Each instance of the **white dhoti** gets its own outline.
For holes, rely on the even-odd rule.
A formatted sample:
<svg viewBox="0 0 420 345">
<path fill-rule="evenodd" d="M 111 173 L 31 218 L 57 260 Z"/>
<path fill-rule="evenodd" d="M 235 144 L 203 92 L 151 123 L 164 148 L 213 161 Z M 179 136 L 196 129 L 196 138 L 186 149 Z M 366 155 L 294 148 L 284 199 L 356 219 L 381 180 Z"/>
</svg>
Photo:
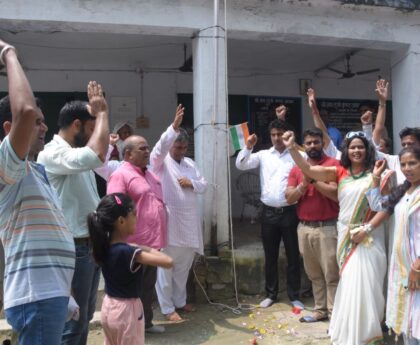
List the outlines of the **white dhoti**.
<svg viewBox="0 0 420 345">
<path fill-rule="evenodd" d="M 162 250 L 162 251 L 173 259 L 173 268 L 169 269 L 159 268 L 157 270 L 157 275 L 156 290 L 162 314 L 169 314 L 175 311 L 175 309 L 185 306 L 187 294 L 186 291 L 186 285 L 190 269 L 194 259 L 195 253 L 198 249 L 190 248 L 170 246 Z"/>
</svg>

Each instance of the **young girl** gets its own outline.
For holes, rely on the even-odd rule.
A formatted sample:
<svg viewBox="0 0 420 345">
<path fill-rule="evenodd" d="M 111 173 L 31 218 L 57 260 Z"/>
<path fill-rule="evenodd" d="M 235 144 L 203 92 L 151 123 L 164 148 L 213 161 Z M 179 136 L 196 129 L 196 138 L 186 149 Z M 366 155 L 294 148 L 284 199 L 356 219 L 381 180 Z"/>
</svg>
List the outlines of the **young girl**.
<svg viewBox="0 0 420 345">
<path fill-rule="evenodd" d="M 140 299 L 141 264 L 159 266 L 166 268 L 172 267 L 172 258 L 156 250 L 126 243 L 127 237 L 135 232 L 136 216 L 133 203 L 129 196 L 119 193 L 115 193 L 105 196 L 100 202 L 96 211 L 88 215 L 88 225 L 94 257 L 97 263 L 102 267 L 102 271 L 105 281 L 105 296 L 102 304 L 101 315 L 101 321 L 105 335 L 105 345 L 144 345 L 144 327 L 143 308 Z"/>
</svg>

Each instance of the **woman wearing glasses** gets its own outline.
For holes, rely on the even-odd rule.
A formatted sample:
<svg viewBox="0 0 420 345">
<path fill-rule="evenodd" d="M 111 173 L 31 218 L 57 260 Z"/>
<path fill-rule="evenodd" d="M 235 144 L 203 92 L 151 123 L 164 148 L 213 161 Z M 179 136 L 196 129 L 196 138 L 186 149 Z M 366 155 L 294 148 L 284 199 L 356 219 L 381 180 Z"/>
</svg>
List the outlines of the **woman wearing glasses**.
<svg viewBox="0 0 420 345">
<path fill-rule="evenodd" d="M 340 209 L 337 226 L 338 232 L 338 240 L 337 257 L 340 270 L 340 278 L 331 319 L 329 332 L 333 344 L 342 345 L 379 344 L 382 340 L 381 322 L 383 318 L 384 308 L 383 284 L 386 271 L 386 259 L 384 241 L 384 231 L 381 225 L 384 216 L 378 215 L 373 215 L 365 194 L 375 178 L 379 178 L 382 187 L 386 186 L 392 172 L 385 173 L 383 177 L 373 176 L 372 172 L 375 162 L 375 151 L 363 132 L 350 132 L 346 135 L 341 160 L 341 166 L 333 167 L 311 166 L 302 158 L 296 148 L 295 140 L 293 132 L 286 132 L 283 136 L 283 141 L 296 163 L 305 175 L 312 179 L 327 182 L 338 182 L 338 197 Z"/>
</svg>

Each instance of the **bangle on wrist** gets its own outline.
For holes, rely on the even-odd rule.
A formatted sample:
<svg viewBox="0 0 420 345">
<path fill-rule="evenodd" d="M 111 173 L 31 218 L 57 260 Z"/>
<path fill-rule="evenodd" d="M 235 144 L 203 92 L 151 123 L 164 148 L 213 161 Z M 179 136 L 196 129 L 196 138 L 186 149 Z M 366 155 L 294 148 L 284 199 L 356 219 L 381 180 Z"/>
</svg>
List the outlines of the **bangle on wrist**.
<svg viewBox="0 0 420 345">
<path fill-rule="evenodd" d="M 378 180 L 380 180 L 381 177 L 374 174 L 372 174 L 372 178 Z"/>
<path fill-rule="evenodd" d="M 4 66 L 5 65 L 4 56 L 7 52 L 9 50 L 14 50 L 16 54 L 17 52 L 15 47 L 11 45 L 8 45 L 4 46 L 0 53 L 0 64 L 1 62 Z"/>
<path fill-rule="evenodd" d="M 386 103 L 383 103 L 379 102 L 379 106 L 383 106 L 382 107 L 386 106 Z"/>
</svg>

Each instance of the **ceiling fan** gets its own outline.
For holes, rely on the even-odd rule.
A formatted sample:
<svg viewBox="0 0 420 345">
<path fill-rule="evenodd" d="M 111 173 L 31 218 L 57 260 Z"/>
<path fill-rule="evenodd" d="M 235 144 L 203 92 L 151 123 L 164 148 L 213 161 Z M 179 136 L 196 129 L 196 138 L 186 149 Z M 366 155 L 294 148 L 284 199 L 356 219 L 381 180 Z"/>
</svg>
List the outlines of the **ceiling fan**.
<svg viewBox="0 0 420 345">
<path fill-rule="evenodd" d="M 347 79 L 355 77 L 356 76 L 378 72 L 381 70 L 378 68 L 373 69 L 354 72 L 352 71 L 350 63 L 350 59 L 353 54 L 349 53 L 345 55 L 345 71 L 341 71 L 331 67 L 326 67 L 326 69 L 341 75 L 342 76 L 338 79 Z"/>
</svg>

